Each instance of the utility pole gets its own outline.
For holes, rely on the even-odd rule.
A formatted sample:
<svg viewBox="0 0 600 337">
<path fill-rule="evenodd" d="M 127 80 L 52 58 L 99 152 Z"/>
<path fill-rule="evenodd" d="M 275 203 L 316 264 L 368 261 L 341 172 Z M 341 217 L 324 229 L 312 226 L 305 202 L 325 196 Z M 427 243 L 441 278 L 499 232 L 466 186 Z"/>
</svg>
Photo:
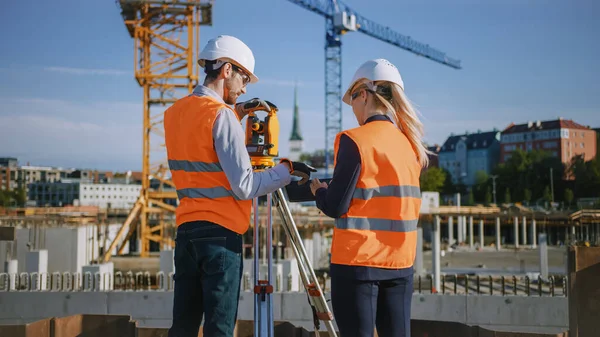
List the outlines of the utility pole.
<svg viewBox="0 0 600 337">
<path fill-rule="evenodd" d="M 496 177 L 497 179 L 498 175 L 491 175 L 491 177 L 493 181 L 493 200 L 494 204 L 497 204 L 496 199 Z"/>
<path fill-rule="evenodd" d="M 553 175 L 553 169 L 551 166 L 550 171 L 550 179 L 551 187 L 552 203 L 554 203 L 554 192 Z"/>
</svg>

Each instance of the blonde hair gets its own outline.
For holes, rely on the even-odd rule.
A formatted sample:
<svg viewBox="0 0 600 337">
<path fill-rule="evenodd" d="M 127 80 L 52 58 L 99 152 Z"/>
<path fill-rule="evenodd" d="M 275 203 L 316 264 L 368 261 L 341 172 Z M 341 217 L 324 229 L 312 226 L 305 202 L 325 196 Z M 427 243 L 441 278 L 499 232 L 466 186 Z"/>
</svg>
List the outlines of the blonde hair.
<svg viewBox="0 0 600 337">
<path fill-rule="evenodd" d="M 418 161 L 423 168 L 427 167 L 429 163 L 429 156 L 432 152 L 428 150 L 423 141 L 424 127 L 418 116 L 418 111 L 417 111 L 400 86 L 394 83 L 386 82 L 375 82 L 373 83 L 364 83 L 359 86 L 360 89 L 365 89 L 374 94 L 377 99 L 374 101 L 375 107 L 393 113 L 394 120 L 399 129 L 404 133 L 416 154 Z"/>
</svg>

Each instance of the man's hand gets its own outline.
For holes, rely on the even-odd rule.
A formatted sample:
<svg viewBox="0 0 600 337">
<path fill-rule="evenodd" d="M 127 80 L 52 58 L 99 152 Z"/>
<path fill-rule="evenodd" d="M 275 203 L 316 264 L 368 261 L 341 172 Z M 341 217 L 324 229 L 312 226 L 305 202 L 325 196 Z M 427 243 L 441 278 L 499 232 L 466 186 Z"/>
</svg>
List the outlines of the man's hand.
<svg viewBox="0 0 600 337">
<path fill-rule="evenodd" d="M 310 178 L 311 172 L 317 172 L 317 170 L 311 166 L 301 162 L 293 162 L 287 159 L 282 159 L 281 162 L 287 165 L 290 170 L 290 174 L 298 177 L 302 178 L 298 183 L 299 186 L 307 182 Z"/>
<path fill-rule="evenodd" d="M 241 120 L 243 118 L 250 112 L 253 111 L 270 111 L 271 109 L 269 102 L 258 98 L 254 98 L 247 101 L 238 103 L 235 106 L 235 111 Z"/>
<path fill-rule="evenodd" d="M 313 178 L 315 179 L 312 179 L 310 186 L 311 191 L 313 195 L 316 195 L 316 191 L 321 188 L 328 188 L 328 187 L 327 183 L 323 182 L 320 182 L 318 178 Z"/>
</svg>

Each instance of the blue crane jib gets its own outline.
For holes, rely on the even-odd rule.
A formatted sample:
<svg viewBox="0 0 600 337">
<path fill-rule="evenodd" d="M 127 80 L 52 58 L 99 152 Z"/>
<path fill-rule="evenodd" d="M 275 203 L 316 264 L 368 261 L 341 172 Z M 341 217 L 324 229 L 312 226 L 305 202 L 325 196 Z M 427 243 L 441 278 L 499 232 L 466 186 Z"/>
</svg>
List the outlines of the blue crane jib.
<svg viewBox="0 0 600 337">
<path fill-rule="evenodd" d="M 444 53 L 425 44 L 416 41 L 387 27 L 372 21 L 362 16 L 340 1 L 334 0 L 287 0 L 322 16 L 326 19 L 325 53 L 325 172 L 327 176 L 333 153 L 331 147 L 337 134 L 341 131 L 342 123 L 342 111 L 341 100 L 342 96 L 341 67 L 341 36 L 350 31 L 357 31 L 434 61 L 455 69 L 461 69 L 460 61 L 449 57 Z"/>
<path fill-rule="evenodd" d="M 287 0 L 333 21 L 338 34 L 342 34 L 348 31 L 359 31 L 367 35 L 430 59 L 457 69 L 461 69 L 460 61 L 449 57 L 445 53 L 433 48 L 428 45 L 414 40 L 409 36 L 404 35 L 392 30 L 388 27 L 377 23 L 364 17 L 345 4 L 339 1 L 329 0 Z"/>
</svg>

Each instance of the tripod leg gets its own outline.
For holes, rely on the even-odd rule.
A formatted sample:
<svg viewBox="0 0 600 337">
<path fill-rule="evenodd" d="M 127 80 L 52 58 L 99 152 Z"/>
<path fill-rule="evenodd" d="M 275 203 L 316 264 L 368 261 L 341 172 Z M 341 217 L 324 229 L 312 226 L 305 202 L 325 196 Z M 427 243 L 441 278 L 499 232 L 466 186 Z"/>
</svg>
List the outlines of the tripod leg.
<svg viewBox="0 0 600 337">
<path fill-rule="evenodd" d="M 273 261 L 272 257 L 273 253 L 272 236 L 273 231 L 272 226 L 272 195 L 268 193 L 267 198 L 267 224 L 266 228 L 267 234 L 266 244 L 267 254 L 267 261 L 268 285 L 272 287 L 272 275 Z M 273 298 L 271 292 L 267 295 L 268 297 L 267 310 L 268 320 L 267 318 L 268 336 L 270 337 L 274 337 L 273 305 Z"/>
<path fill-rule="evenodd" d="M 281 189 L 275 191 L 274 199 L 277 204 L 277 208 L 281 217 L 283 227 L 291 242 L 294 253 L 296 257 L 302 281 L 309 296 L 309 302 L 313 308 L 315 317 L 315 330 L 317 336 L 319 335 L 318 328 L 318 321 L 323 320 L 331 337 L 338 337 L 333 325 L 333 316 L 329 309 L 325 298 L 304 247 L 301 238 L 294 221 L 289 207 Z"/>
<path fill-rule="evenodd" d="M 272 200 L 271 194 L 267 194 L 266 234 L 265 246 L 267 259 L 267 279 L 261 279 L 260 272 L 260 222 L 258 202 L 258 198 L 253 199 L 254 207 L 254 297 L 255 301 L 254 306 L 254 336 L 261 337 L 274 337 L 274 332 L 272 286 L 272 208 L 271 204 Z"/>
<path fill-rule="evenodd" d="M 259 278 L 259 255 L 260 251 L 259 244 L 260 246 L 259 235 L 259 226 L 258 203 L 258 198 L 254 198 L 253 201 L 254 224 L 253 225 L 253 243 L 254 267 L 253 274 L 254 290 L 260 285 L 258 284 Z M 260 311 L 260 299 L 256 291 L 254 294 L 254 336 L 259 336 L 259 329 L 261 325 L 260 314 L 259 309 Z"/>
</svg>

